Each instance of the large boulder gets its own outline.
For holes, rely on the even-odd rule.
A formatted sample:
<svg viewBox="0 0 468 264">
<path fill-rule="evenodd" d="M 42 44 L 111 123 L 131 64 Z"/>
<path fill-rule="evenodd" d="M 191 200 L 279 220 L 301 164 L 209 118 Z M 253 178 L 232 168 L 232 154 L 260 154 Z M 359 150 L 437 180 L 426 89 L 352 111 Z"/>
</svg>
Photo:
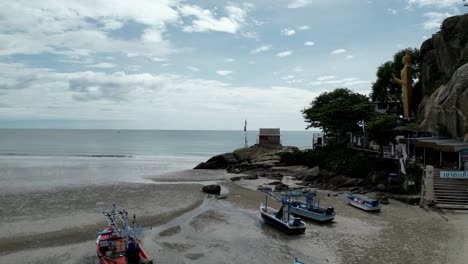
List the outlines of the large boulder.
<svg viewBox="0 0 468 264">
<path fill-rule="evenodd" d="M 463 138 L 467 138 L 468 126 L 468 62 L 457 70 L 447 84 L 440 87 L 430 96 L 425 103 L 423 109 L 424 119 L 421 125 L 422 128 L 432 132 L 436 135 L 443 136 L 447 136 Z"/>
<path fill-rule="evenodd" d="M 219 185 L 207 185 L 202 188 L 202 191 L 209 194 L 214 194 L 219 195 L 221 191 L 221 186 Z"/>
<path fill-rule="evenodd" d="M 468 75 L 468 14 L 448 18 L 442 23 L 441 30 L 423 43 L 420 50 L 421 54 L 420 77 L 423 93 L 425 96 L 419 106 L 418 115 L 418 119 L 422 122 L 421 127 L 439 136 L 450 136 L 468 139 L 468 96 L 467 85 Z"/>
<path fill-rule="evenodd" d="M 236 149 L 233 153 L 239 161 L 250 161 L 257 158 L 262 155 L 269 153 L 279 152 L 278 151 L 278 150 L 266 148 L 255 145 L 254 146 Z"/>
<path fill-rule="evenodd" d="M 306 181 L 312 181 L 316 179 L 320 174 L 320 168 L 317 166 L 315 167 L 301 171 L 296 172 L 293 176 L 294 177 L 299 180 Z"/>
<path fill-rule="evenodd" d="M 213 157 L 208 160 L 197 165 L 194 169 L 224 169 L 228 168 L 229 165 L 235 164 L 239 162 L 236 156 L 232 153 L 225 153 Z"/>
</svg>

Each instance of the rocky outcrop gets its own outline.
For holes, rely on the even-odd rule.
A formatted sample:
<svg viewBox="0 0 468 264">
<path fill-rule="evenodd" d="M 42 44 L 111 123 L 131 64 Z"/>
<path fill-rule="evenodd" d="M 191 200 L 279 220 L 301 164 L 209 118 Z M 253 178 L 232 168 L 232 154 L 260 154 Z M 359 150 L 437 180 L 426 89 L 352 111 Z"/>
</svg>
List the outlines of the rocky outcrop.
<svg viewBox="0 0 468 264">
<path fill-rule="evenodd" d="M 238 163 L 238 160 L 236 156 L 232 153 L 223 153 L 225 154 L 218 155 L 211 158 L 205 162 L 203 162 L 197 165 L 194 169 L 224 169 L 228 168 L 229 165 Z"/>
<path fill-rule="evenodd" d="M 422 122 L 421 127 L 431 132 L 435 135 L 456 137 L 468 139 L 468 90 L 468 18 L 468 14 L 448 18 L 442 23 L 441 30 L 423 43 L 421 47 L 421 63 L 420 76 L 423 92 L 426 95 L 419 106 L 418 117 Z"/>
<path fill-rule="evenodd" d="M 425 95 L 430 95 L 434 90 L 448 81 L 456 70 L 461 66 L 468 63 L 468 14 L 448 18 L 441 24 L 441 30 L 423 43 L 420 50 L 422 58 L 420 67 L 422 88 Z"/>
<path fill-rule="evenodd" d="M 426 100 L 423 109 L 424 119 L 420 126 L 424 129 L 430 131 L 435 135 L 456 137 L 468 139 L 468 63 L 458 69 L 447 84 L 440 87 Z"/>
</svg>

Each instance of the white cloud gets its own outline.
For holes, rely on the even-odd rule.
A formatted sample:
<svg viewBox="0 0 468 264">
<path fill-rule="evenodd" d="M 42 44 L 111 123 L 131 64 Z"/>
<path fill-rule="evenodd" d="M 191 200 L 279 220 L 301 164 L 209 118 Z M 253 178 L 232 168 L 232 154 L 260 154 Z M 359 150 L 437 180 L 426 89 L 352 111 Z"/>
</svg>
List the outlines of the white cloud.
<svg viewBox="0 0 468 264">
<path fill-rule="evenodd" d="M 314 46 L 315 44 L 316 43 L 312 41 L 308 41 L 304 43 L 304 45 L 310 47 L 310 46 Z"/>
<path fill-rule="evenodd" d="M 220 81 L 195 78 L 180 75 L 140 73 L 136 74 L 79 72 L 61 73 L 49 69 L 29 68 L 19 64 L 10 64 L 0 63 L 0 88 L 4 94 L 1 98 L 10 103 L 0 110 L 0 119 L 19 119 L 79 120 L 126 120 L 117 124 L 120 128 L 128 126 L 143 128 L 148 125 L 148 119 L 158 119 L 157 125 L 147 128 L 172 129 L 236 129 L 228 125 L 239 121 L 239 113 L 247 115 L 252 122 L 252 126 L 266 127 L 274 125 L 292 129 L 298 129 L 297 124 L 302 128 L 303 121 L 302 116 L 298 114 L 303 107 L 308 105 L 311 99 L 318 95 L 320 91 L 312 91 L 290 87 L 280 86 L 264 87 L 236 86 Z M 277 107 L 281 103 L 285 106 Z M 104 112 L 102 108 L 109 109 Z"/>
<path fill-rule="evenodd" d="M 331 53 L 329 54 L 333 55 L 342 54 L 348 52 L 344 49 L 338 49 L 331 51 Z"/>
<path fill-rule="evenodd" d="M 310 4 L 311 2 L 311 0 L 292 0 L 288 3 L 287 7 L 291 9 L 300 8 L 304 7 Z"/>
<path fill-rule="evenodd" d="M 199 72 L 201 70 L 197 68 L 192 66 L 187 66 L 187 70 L 188 69 L 195 72 Z"/>
<path fill-rule="evenodd" d="M 317 78 L 316 77 L 317 81 L 322 81 L 331 80 L 336 78 L 336 76 L 332 75 L 328 75 L 326 76 L 322 76 Z"/>
<path fill-rule="evenodd" d="M 452 16 L 452 14 L 446 13 L 430 12 L 423 15 L 425 16 L 426 20 L 423 25 L 425 30 L 437 29 L 439 28 L 445 18 Z"/>
<path fill-rule="evenodd" d="M 395 15 L 399 12 L 395 9 L 391 8 L 387 8 L 387 12 L 393 15 Z"/>
<path fill-rule="evenodd" d="M 165 58 L 155 57 L 153 57 L 152 60 L 156 62 L 164 62 L 167 60 Z"/>
<path fill-rule="evenodd" d="M 237 61 L 233 58 L 228 58 L 224 61 L 229 62 L 234 62 Z"/>
<path fill-rule="evenodd" d="M 456 6 L 458 4 L 462 4 L 460 3 L 461 1 L 459 0 L 406 0 L 408 5 L 408 7 L 416 6 L 421 7 L 431 7 L 444 8 Z"/>
<path fill-rule="evenodd" d="M 307 25 L 303 25 L 299 27 L 298 26 L 298 30 L 300 30 L 301 31 L 310 29 L 311 28 Z"/>
<path fill-rule="evenodd" d="M 110 63 L 102 62 L 100 63 L 91 65 L 87 65 L 87 67 L 98 68 L 106 69 L 111 68 L 117 67 L 115 66 L 117 65 Z"/>
<path fill-rule="evenodd" d="M 322 76 L 324 77 L 320 77 L 315 81 L 311 82 L 310 85 L 317 86 L 322 85 L 338 87 L 348 87 L 363 84 L 367 84 L 371 82 L 369 81 L 361 80 L 358 78 L 354 77 L 350 78 L 336 79 L 336 76 Z"/>
<path fill-rule="evenodd" d="M 256 64 L 256 61 L 249 61 L 248 64 L 252 65 Z"/>
<path fill-rule="evenodd" d="M 251 51 L 251 54 L 257 54 L 259 53 L 268 51 L 272 49 L 272 45 L 263 45 Z"/>
<path fill-rule="evenodd" d="M 275 55 L 278 57 L 284 57 L 289 56 L 294 52 L 289 50 L 287 51 L 280 52 Z"/>
<path fill-rule="evenodd" d="M 356 58 L 354 57 L 356 56 L 350 54 L 346 56 L 346 59 L 349 60 Z"/>
<path fill-rule="evenodd" d="M 99 52 L 133 54 L 140 56 L 165 55 L 174 51 L 169 42 L 162 37 L 165 30 L 165 25 L 178 22 L 179 15 L 172 2 L 167 0 L 157 1 L 141 1 L 137 4 L 130 2 L 112 2 L 100 0 L 94 1 L 91 6 L 86 2 L 67 0 L 58 2 L 48 0 L 31 2 L 24 0 L 4 2 L 0 11 L 0 44 L 0 56 L 19 54 L 29 54 L 52 53 L 76 58 L 86 56 L 91 56 Z M 151 31 L 145 31 L 145 36 L 141 40 L 157 41 L 159 45 L 146 45 L 138 39 L 129 39 L 115 38 L 107 31 L 119 29 L 128 21 L 133 21 L 147 27 Z"/>
<path fill-rule="evenodd" d="M 233 72 L 229 70 L 217 70 L 216 73 L 221 76 L 226 76 L 232 74 Z"/>
<path fill-rule="evenodd" d="M 293 29 L 289 28 L 286 28 L 281 30 L 281 35 L 286 36 L 291 36 L 295 34 L 297 32 Z"/>
<path fill-rule="evenodd" d="M 190 32 L 204 32 L 209 30 L 230 33 L 235 33 L 239 32 L 242 27 L 246 25 L 247 21 L 247 11 L 239 7 L 230 5 L 225 7 L 227 15 L 219 18 L 215 18 L 215 15 L 209 10 L 203 9 L 197 6 L 191 5 L 185 5 L 178 9 L 183 16 L 194 17 L 191 25 L 184 26 L 183 31 Z"/>
</svg>

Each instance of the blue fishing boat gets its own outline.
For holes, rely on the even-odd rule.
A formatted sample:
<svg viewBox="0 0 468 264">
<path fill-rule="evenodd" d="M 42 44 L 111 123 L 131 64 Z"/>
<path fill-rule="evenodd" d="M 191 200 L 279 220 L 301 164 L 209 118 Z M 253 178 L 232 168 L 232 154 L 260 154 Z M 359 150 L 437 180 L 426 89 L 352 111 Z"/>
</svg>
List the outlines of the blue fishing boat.
<svg viewBox="0 0 468 264">
<path fill-rule="evenodd" d="M 351 205 L 363 210 L 368 211 L 380 211 L 381 207 L 381 206 L 377 200 L 367 200 L 356 196 L 351 194 L 349 194 L 346 196 Z"/>
<path fill-rule="evenodd" d="M 301 234 L 305 232 L 306 227 L 304 222 L 298 217 L 292 217 L 290 209 L 291 208 L 290 203 L 286 201 L 287 197 L 279 197 L 273 193 L 270 188 L 266 188 L 261 191 L 266 192 L 265 205 L 261 202 L 260 209 L 261 216 L 265 222 L 289 234 Z M 281 208 L 278 210 L 268 206 L 268 197 L 270 196 L 277 201 L 281 200 L 282 204 Z"/>
<path fill-rule="evenodd" d="M 290 192 L 289 195 L 293 198 L 291 202 L 291 213 L 313 220 L 323 222 L 332 221 L 336 215 L 336 213 L 333 207 L 324 208 L 319 206 L 319 200 L 316 196 L 315 192 L 304 193 L 300 192 Z M 300 200 L 299 197 L 304 197 L 305 201 Z"/>
</svg>

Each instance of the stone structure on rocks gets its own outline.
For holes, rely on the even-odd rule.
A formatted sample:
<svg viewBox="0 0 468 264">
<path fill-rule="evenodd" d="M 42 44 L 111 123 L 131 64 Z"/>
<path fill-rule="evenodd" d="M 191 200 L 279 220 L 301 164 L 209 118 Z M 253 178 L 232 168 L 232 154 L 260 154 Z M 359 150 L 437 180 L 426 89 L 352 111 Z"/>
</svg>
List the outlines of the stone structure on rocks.
<svg viewBox="0 0 468 264">
<path fill-rule="evenodd" d="M 441 30 L 423 43 L 421 47 L 421 80 L 423 92 L 425 95 L 419 107 L 418 119 L 422 120 L 421 127 L 431 132 L 435 135 L 457 137 L 468 141 L 468 25 L 468 14 L 448 18 L 442 23 Z"/>
</svg>

